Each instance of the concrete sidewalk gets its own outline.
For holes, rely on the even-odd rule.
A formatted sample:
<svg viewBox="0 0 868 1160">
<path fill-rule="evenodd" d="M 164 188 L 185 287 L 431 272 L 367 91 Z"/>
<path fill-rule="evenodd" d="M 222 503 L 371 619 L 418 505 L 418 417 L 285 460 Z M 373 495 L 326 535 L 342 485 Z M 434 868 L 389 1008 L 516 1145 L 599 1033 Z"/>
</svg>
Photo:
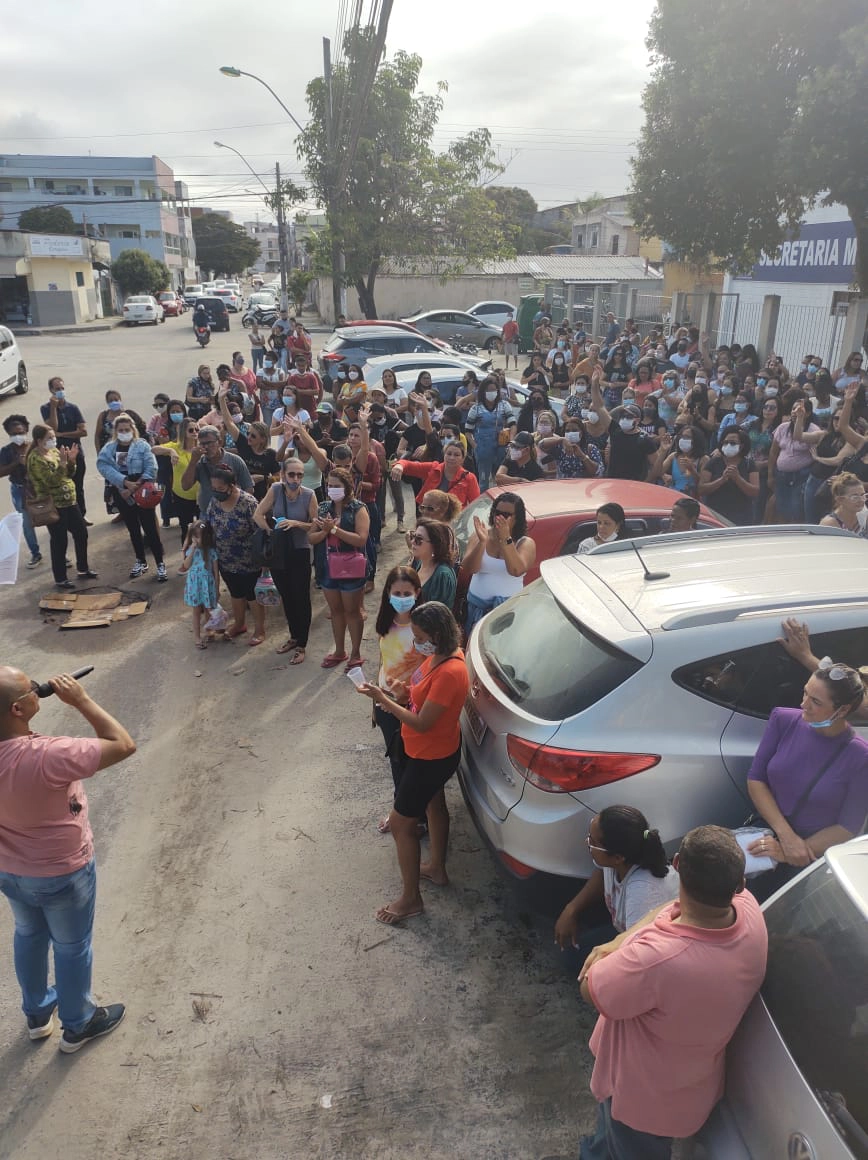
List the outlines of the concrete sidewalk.
<svg viewBox="0 0 868 1160">
<path fill-rule="evenodd" d="M 118 317 L 109 318 L 76 325 L 44 326 L 25 326 L 12 328 L 16 339 L 24 337 L 82 335 L 86 335 L 98 332 L 108 331 L 121 324 L 123 320 Z"/>
</svg>

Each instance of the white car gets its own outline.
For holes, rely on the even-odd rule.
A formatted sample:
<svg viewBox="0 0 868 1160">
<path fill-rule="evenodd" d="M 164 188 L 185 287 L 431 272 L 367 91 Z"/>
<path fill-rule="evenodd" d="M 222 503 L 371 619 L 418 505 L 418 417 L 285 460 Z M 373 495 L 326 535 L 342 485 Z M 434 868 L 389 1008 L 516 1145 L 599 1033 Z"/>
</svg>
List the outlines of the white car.
<svg viewBox="0 0 868 1160">
<path fill-rule="evenodd" d="M 502 327 L 506 322 L 510 311 L 514 320 L 518 317 L 516 309 L 511 303 L 498 300 L 478 302 L 469 308 L 466 312 L 476 317 L 482 322 L 495 327 Z"/>
<path fill-rule="evenodd" d="M 459 371 L 459 378 L 467 370 L 473 370 L 480 380 L 485 376 L 485 371 L 480 364 L 481 360 L 474 357 L 422 352 L 379 356 L 367 360 L 362 367 L 364 380 L 369 389 L 381 385 L 383 370 L 393 369 L 397 376 L 414 371 L 413 382 L 420 371 L 429 370 L 433 376 L 435 371 Z"/>
<path fill-rule="evenodd" d="M 151 295 L 135 295 L 127 299 L 123 308 L 123 321 L 128 326 L 133 324 L 150 323 L 156 325 L 165 321 L 163 308 L 157 300 Z"/>
<path fill-rule="evenodd" d="M 273 292 L 269 290 L 262 290 L 252 293 L 249 297 L 247 305 L 249 309 L 258 306 L 264 308 L 277 308 L 277 300 Z"/>
<path fill-rule="evenodd" d="M 28 389 L 28 380 L 25 366 L 14 335 L 8 328 L 0 325 L 0 396 L 11 393 L 24 394 Z"/>
<path fill-rule="evenodd" d="M 242 302 L 241 295 L 227 286 L 219 287 L 213 292 L 213 296 L 221 298 L 225 301 L 228 311 L 236 313 L 241 309 Z"/>
</svg>

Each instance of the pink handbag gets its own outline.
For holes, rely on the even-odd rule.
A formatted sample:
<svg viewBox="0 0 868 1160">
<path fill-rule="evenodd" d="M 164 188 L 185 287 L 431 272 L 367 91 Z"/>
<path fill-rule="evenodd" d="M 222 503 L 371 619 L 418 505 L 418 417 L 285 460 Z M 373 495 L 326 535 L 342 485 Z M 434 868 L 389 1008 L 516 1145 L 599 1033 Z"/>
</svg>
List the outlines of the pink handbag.
<svg viewBox="0 0 868 1160">
<path fill-rule="evenodd" d="M 327 554 L 327 566 L 329 578 L 333 580 L 343 580 L 364 579 L 367 571 L 367 556 L 359 550 L 344 552 L 334 549 L 330 549 Z"/>
</svg>

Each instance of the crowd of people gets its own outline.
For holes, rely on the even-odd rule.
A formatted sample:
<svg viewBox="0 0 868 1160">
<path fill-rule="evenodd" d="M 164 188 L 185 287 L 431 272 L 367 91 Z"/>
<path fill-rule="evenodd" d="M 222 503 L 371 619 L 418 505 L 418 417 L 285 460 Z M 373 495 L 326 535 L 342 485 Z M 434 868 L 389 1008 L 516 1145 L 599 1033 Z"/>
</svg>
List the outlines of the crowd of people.
<svg viewBox="0 0 868 1160">
<path fill-rule="evenodd" d="M 268 336 L 250 331 L 252 369 L 241 351 L 214 369 L 203 363 L 174 398 L 157 391 L 147 421 L 116 390 L 108 391 L 92 435 L 107 517 L 126 529 L 135 581 L 154 567 L 158 584 L 168 581 L 166 533 L 180 540 L 179 569 L 197 648 L 220 636 L 265 642 L 267 605 L 281 603 L 288 635 L 276 648 L 295 667 L 307 659 L 314 588 L 322 594 L 334 641 L 320 666 L 345 668 L 381 731 L 394 785 L 393 807 L 377 826 L 394 840 L 402 890 L 375 913 L 380 922 L 394 926 L 424 912 L 422 886 L 446 887 L 450 819 L 444 790 L 461 756 L 460 716 L 469 688 L 462 644 L 480 618 L 519 591 L 538 557 L 521 492 L 536 480 L 608 477 L 656 482 L 673 490 L 672 531 L 695 528 L 702 499 L 735 524 L 812 520 L 864 536 L 868 410 L 860 354 L 830 374 L 813 355 L 793 375 L 773 356 L 762 365 L 752 347 L 710 349 L 706 336 L 683 326 L 668 337 L 610 319 L 599 344 L 574 327 L 553 327 L 543 313 L 534 334 L 536 348 L 522 376 L 529 395 L 519 407 L 502 372 L 466 373 L 453 405 L 444 404 L 426 372 L 405 392 L 391 371 L 369 387 L 356 365 L 323 382 L 313 370 L 305 330 L 286 316 Z M 580 966 L 581 994 L 601 1012 L 591 1045 L 597 1059 L 591 1088 L 601 1104 L 597 1135 L 583 1144 L 582 1156 L 668 1156 L 672 1138 L 696 1130 L 722 1091 L 722 1049 L 763 977 L 766 933 L 757 904 L 744 892 L 745 854 L 769 866 L 750 886 L 759 898 L 862 827 L 868 808 L 868 746 L 847 724 L 861 709 L 865 690 L 859 672 L 811 654 L 806 625 L 786 623 L 783 644 L 807 669 L 802 707 L 773 711 L 747 781 L 756 814 L 745 838 L 709 825 L 687 835 L 671 865 L 653 823 L 628 803 L 606 808 L 592 820 L 586 842 L 596 870 L 556 921 L 555 940 Z M 3 423 L 11 441 L 0 453 L 34 568 L 42 562 L 39 533 L 48 532 L 53 580 L 62 591 L 97 577 L 89 562 L 84 480 L 88 423 L 56 375 L 36 423 L 12 414 Z M 97 1009 L 89 999 L 89 964 L 56 951 L 65 941 L 52 921 L 15 954 L 30 1036 L 47 1036 L 58 1003 L 68 1052 L 113 1029 L 123 1016 L 122 1004 Z M 49 820 L 23 819 L 34 835 L 81 790 L 78 780 L 133 751 L 130 736 L 64 676 L 54 690 L 83 713 L 102 742 L 41 757 Z M 38 891 L 31 846 L 7 842 L 2 816 L 14 817 L 21 785 L 0 778 L 0 890 L 10 899 L 19 933 L 33 927 Z M 0 670 L 0 748 L 18 771 L 30 721 L 38 708 L 33 683 L 15 669 Z M 85 814 L 74 855 L 59 857 L 50 869 L 75 881 L 80 897 L 76 945 L 89 944 L 94 868 Z M 365 595 L 377 588 L 377 553 L 391 513 L 407 550 L 380 587 L 375 627 L 379 657 L 364 657 Z M 627 535 L 625 509 L 613 501 L 601 506 L 582 553 Z M 460 554 L 453 522 L 493 481 L 502 488 Z M 54 942 L 58 988 L 47 988 L 40 956 Z M 629 1059 L 632 1042 L 643 1044 L 646 1079 Z M 647 1061 L 650 1020 L 661 1067 Z M 666 1068 L 677 1041 L 684 1055 L 677 1069 Z M 66 554 L 72 537 L 76 580 Z"/>
</svg>

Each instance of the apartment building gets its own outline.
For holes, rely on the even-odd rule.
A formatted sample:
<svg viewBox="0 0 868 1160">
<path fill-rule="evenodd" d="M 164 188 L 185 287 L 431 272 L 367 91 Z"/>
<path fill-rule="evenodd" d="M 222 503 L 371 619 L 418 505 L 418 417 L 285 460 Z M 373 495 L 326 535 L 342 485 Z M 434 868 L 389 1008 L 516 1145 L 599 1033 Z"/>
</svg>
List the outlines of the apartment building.
<svg viewBox="0 0 868 1160">
<path fill-rule="evenodd" d="M 195 247 L 192 234 L 189 193 L 184 182 L 176 181 L 172 169 L 158 157 L 114 157 L 0 154 L 0 210 L 5 228 L 16 228 L 19 214 L 32 207 L 65 206 L 87 234 L 108 242 L 114 259 L 125 249 L 140 248 L 169 267 L 174 289 L 197 279 Z"/>
</svg>

